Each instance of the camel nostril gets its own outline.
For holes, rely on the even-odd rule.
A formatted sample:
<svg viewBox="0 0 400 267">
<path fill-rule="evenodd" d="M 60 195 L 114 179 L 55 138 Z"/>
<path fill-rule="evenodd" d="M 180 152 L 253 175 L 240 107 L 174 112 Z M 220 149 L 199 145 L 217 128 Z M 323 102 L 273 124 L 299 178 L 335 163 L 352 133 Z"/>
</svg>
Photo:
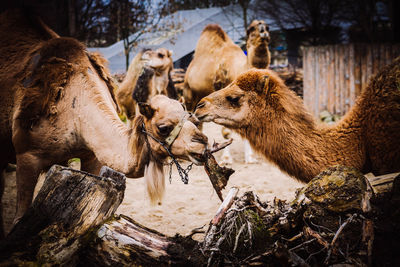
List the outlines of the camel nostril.
<svg viewBox="0 0 400 267">
<path fill-rule="evenodd" d="M 197 135 L 192 138 L 192 142 L 195 142 L 206 145 L 208 144 L 208 138 L 206 136 L 198 134 L 199 135 Z"/>
</svg>

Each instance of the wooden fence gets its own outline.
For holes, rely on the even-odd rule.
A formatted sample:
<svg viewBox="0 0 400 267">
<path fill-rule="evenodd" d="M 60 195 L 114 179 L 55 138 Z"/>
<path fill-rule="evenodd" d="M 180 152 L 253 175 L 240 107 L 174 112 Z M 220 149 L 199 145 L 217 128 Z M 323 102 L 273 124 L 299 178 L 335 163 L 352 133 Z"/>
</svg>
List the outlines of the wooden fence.
<svg viewBox="0 0 400 267">
<path fill-rule="evenodd" d="M 321 111 L 326 110 L 332 113 L 342 115 L 346 113 L 355 102 L 356 98 L 366 86 L 370 78 L 373 74 L 377 73 L 379 69 L 391 62 L 400 55 L 400 44 L 349 44 L 345 45 L 334 45 L 311 47 L 305 47 L 303 51 L 303 67 L 304 103 L 315 116 L 318 116 Z"/>
</svg>

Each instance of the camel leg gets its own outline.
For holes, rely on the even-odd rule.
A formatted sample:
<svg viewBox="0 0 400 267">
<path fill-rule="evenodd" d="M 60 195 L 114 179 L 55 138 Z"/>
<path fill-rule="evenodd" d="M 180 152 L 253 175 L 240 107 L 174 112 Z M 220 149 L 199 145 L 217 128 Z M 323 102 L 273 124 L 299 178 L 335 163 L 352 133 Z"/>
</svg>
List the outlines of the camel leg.
<svg viewBox="0 0 400 267">
<path fill-rule="evenodd" d="M 223 154 L 221 158 L 221 162 L 219 163 L 224 164 L 232 164 L 233 162 L 232 156 L 230 152 L 230 148 L 229 146 L 223 149 Z"/>
<path fill-rule="evenodd" d="M 16 213 L 14 219 L 14 226 L 24 214 L 31 204 L 36 183 L 37 183 L 38 177 L 43 167 L 39 158 L 29 153 L 25 153 L 16 155 L 17 163 L 16 173 L 17 193 L 17 206 Z"/>
<path fill-rule="evenodd" d="M 231 164 L 233 163 L 233 159 L 231 154 L 230 151 L 230 146 L 229 146 L 225 148 L 224 148 L 222 157 L 221 158 L 221 164 Z M 225 127 L 222 127 L 221 129 L 221 133 L 224 138 L 225 139 L 227 140 L 231 138 L 231 133 L 233 132 L 229 129 Z"/>
<path fill-rule="evenodd" d="M 246 139 L 244 139 L 244 154 L 245 162 L 246 164 L 257 163 L 257 161 L 253 156 L 253 151 L 248 140 Z"/>
</svg>

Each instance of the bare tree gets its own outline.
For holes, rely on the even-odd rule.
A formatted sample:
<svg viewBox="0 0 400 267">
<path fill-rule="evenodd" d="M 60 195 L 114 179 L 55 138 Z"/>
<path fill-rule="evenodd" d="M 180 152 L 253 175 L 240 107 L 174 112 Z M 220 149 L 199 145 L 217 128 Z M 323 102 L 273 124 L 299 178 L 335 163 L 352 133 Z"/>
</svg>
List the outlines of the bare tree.
<svg viewBox="0 0 400 267">
<path fill-rule="evenodd" d="M 256 7 L 257 5 L 259 11 L 272 18 L 278 27 L 285 31 L 295 28 L 303 30 L 303 41 L 312 45 L 323 44 L 337 42 L 340 37 L 341 10 L 343 0 L 257 0 Z"/>
<path fill-rule="evenodd" d="M 400 37 L 398 33 L 398 28 L 400 25 L 398 13 L 400 5 L 398 0 L 343 0 L 344 4 L 343 12 L 341 12 L 343 16 L 343 20 L 351 24 L 349 28 L 349 35 L 350 41 L 359 42 L 392 42 L 399 41 Z"/>
<path fill-rule="evenodd" d="M 126 69 L 129 65 L 129 56 L 131 49 L 137 45 L 139 40 L 144 34 L 157 31 L 160 32 L 171 26 L 164 24 L 160 25 L 160 20 L 170 12 L 170 6 L 168 2 L 161 2 L 155 3 L 155 1 L 147 0 L 111 0 L 108 9 L 108 27 L 107 31 L 109 36 L 111 35 L 116 37 L 116 41 L 122 40 L 124 45 L 124 52 L 126 60 Z"/>
</svg>

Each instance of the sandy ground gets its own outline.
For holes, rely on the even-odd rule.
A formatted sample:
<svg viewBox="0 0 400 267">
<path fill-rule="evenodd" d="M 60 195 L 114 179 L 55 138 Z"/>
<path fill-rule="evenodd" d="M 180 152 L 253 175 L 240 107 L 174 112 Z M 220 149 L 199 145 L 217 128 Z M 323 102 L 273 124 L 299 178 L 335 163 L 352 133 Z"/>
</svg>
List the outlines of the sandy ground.
<svg viewBox="0 0 400 267">
<path fill-rule="evenodd" d="M 203 168 L 195 165 L 189 174 L 189 183 L 185 185 L 181 180 L 174 166 L 171 183 L 168 180 L 168 172 L 166 168 L 166 192 L 161 205 L 152 206 L 146 194 L 144 179 L 128 179 L 124 200 L 118 209 L 116 214 L 124 214 L 146 226 L 171 236 L 177 234 L 186 235 L 190 233 L 192 229 L 208 224 L 218 208 L 221 202 L 215 192 Z M 262 156 L 257 156 L 258 163 L 244 165 L 243 140 L 234 133 L 233 137 L 234 141 L 231 146 L 231 152 L 235 162 L 229 166 L 236 171 L 231 177 L 226 188 L 223 192 L 223 196 L 227 193 L 230 187 L 235 186 L 240 189 L 239 196 L 247 191 L 254 191 L 263 201 L 271 200 L 275 197 L 282 199 L 293 199 L 296 188 L 303 186 L 282 172 L 278 168 L 264 160 Z M 6 188 L 2 202 L 5 208 L 3 212 L 8 223 L 10 222 L 15 206 L 15 172 L 6 173 Z M 212 123 L 206 123 L 203 128 L 205 133 L 212 143 L 214 139 L 218 142 L 222 142 L 221 127 Z M 223 151 L 215 153 L 217 161 L 219 161 Z M 196 235 L 196 239 L 200 240 L 203 235 Z"/>
</svg>

